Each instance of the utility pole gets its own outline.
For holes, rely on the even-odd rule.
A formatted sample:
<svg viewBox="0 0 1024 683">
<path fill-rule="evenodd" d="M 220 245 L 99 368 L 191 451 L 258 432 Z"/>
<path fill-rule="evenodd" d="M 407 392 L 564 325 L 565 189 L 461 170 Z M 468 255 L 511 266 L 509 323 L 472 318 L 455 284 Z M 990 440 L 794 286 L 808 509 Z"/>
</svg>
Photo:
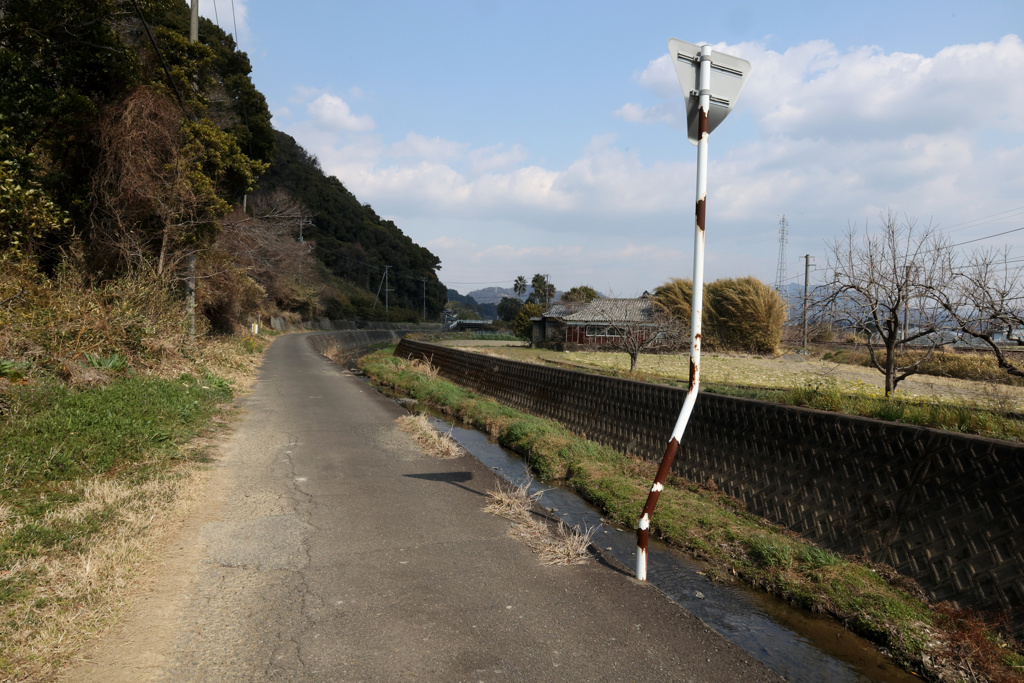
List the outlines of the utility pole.
<svg viewBox="0 0 1024 683">
<path fill-rule="evenodd" d="M 193 251 L 188 258 L 187 293 L 187 307 L 189 335 L 194 341 L 195 337 L 196 279 L 196 258 Z M 190 37 L 190 42 L 198 42 L 198 0 L 191 0 Z"/>
<path fill-rule="evenodd" d="M 902 341 L 902 350 L 906 352 L 906 342 L 909 332 L 909 323 L 908 319 L 909 315 L 911 283 L 911 266 L 905 266 L 905 279 L 906 301 L 904 307 L 903 334 Z"/>
<path fill-rule="evenodd" d="M 808 343 L 808 317 L 809 295 L 809 284 L 810 262 L 813 257 L 809 254 L 805 256 L 805 272 L 803 302 L 803 321 L 802 348 L 806 351 Z"/>
<path fill-rule="evenodd" d="M 422 318 L 423 322 L 426 322 L 426 278 L 423 278 L 422 282 L 423 284 L 423 299 Z"/>
<path fill-rule="evenodd" d="M 386 322 L 390 323 L 389 312 L 389 287 L 388 274 L 390 266 L 385 264 L 385 298 L 386 318 Z"/>
</svg>

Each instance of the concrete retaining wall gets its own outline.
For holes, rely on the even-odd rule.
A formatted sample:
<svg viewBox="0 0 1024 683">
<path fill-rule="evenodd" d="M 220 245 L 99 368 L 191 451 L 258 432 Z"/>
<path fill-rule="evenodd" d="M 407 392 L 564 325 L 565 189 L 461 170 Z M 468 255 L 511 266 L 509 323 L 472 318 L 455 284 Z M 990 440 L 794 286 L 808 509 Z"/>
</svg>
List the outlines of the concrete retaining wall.
<svg viewBox="0 0 1024 683">
<path fill-rule="evenodd" d="M 375 330 L 395 330 L 440 331 L 442 325 L 434 323 L 423 323 L 419 324 L 364 321 L 332 320 L 325 318 L 314 320 L 304 320 L 298 323 L 294 323 L 282 316 L 271 316 L 269 320 L 269 326 L 276 331 L 295 331 L 299 330 L 318 331 Z"/>
<path fill-rule="evenodd" d="M 934 600 L 950 600 L 984 610 L 1007 611 L 1018 634 L 1024 634 L 1024 448 L 1012 443 L 741 398 L 701 394 L 675 462 L 676 473 L 695 481 L 711 480 L 753 512 L 787 526 L 826 547 L 845 554 L 861 554 L 889 564 L 917 581 Z M 557 420 L 579 434 L 626 452 L 659 462 L 686 393 L 681 389 L 599 376 L 490 357 L 431 344 L 401 340 L 395 355 L 428 359 L 449 380 L 527 412 Z"/>
<path fill-rule="evenodd" d="M 409 331 L 405 330 L 347 330 L 309 335 L 308 339 L 310 343 L 318 352 L 322 353 L 329 348 L 336 347 L 347 353 L 361 350 L 377 344 L 394 343 L 399 341 Z"/>
</svg>

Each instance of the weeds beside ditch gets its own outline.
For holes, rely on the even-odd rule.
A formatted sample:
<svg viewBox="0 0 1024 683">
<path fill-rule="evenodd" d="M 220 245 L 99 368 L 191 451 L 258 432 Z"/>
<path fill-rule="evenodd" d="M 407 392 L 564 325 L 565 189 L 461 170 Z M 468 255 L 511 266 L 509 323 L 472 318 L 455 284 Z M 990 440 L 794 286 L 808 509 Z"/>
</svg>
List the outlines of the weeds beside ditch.
<svg viewBox="0 0 1024 683">
<path fill-rule="evenodd" d="M 729 580 L 736 576 L 811 611 L 832 615 L 852 630 L 887 648 L 896 660 L 908 667 L 933 676 L 944 668 L 980 671 L 986 658 L 953 646 L 966 639 L 950 628 L 958 617 L 932 610 L 917 587 L 888 568 L 838 556 L 745 511 L 741 505 L 718 490 L 671 476 L 652 521 L 652 531 L 669 543 L 685 549 L 714 565 L 715 579 Z M 534 472 L 545 480 L 565 482 L 602 510 L 609 519 L 631 528 L 635 524 L 647 495 L 655 465 L 576 436 L 556 422 L 519 412 L 422 371 L 385 350 L 363 358 L 359 365 L 376 382 L 402 392 L 495 436 L 500 444 L 525 456 Z M 1002 634 L 979 627 L 977 641 L 989 643 L 990 668 L 981 674 L 992 680 L 1017 680 L 1011 660 L 1014 651 Z"/>
</svg>

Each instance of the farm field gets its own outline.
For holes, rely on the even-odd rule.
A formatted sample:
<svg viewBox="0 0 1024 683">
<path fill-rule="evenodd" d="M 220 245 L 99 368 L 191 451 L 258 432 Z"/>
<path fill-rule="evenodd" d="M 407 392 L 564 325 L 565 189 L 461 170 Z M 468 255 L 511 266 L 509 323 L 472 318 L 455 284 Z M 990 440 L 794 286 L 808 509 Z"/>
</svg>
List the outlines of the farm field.
<svg viewBox="0 0 1024 683">
<path fill-rule="evenodd" d="M 840 363 L 789 353 L 774 357 L 727 353 L 706 353 L 702 355 L 701 385 L 713 390 L 716 385 L 726 387 L 753 387 L 771 389 L 794 389 L 831 382 L 844 394 L 883 398 L 883 375 L 873 368 Z M 967 404 L 991 410 L 1024 411 L 1024 387 L 919 374 L 905 379 L 899 385 L 895 396 L 908 401 Z M 504 357 L 514 360 L 609 373 L 628 376 L 629 356 L 622 352 L 566 352 L 531 348 L 515 343 L 459 341 L 457 345 L 465 350 Z M 689 358 L 686 353 L 641 356 L 636 379 L 643 381 L 685 380 L 688 376 Z"/>
</svg>

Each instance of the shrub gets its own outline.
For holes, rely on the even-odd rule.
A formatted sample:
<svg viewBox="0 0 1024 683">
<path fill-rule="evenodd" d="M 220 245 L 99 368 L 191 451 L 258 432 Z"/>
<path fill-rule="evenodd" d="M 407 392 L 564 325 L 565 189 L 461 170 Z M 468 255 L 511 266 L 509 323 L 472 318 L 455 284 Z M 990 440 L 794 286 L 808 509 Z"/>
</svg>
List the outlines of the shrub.
<svg viewBox="0 0 1024 683">
<path fill-rule="evenodd" d="M 721 279 L 707 285 L 705 291 L 705 314 L 709 331 L 720 347 L 762 354 L 774 354 L 778 347 L 786 317 L 787 305 L 780 295 L 770 287 L 753 277 L 736 279 Z"/>
<path fill-rule="evenodd" d="M 89 282 L 82 269 L 70 259 L 59 267 L 52 278 L 39 273 L 31 260 L 0 255 L 0 300 L 6 303 L 0 310 L 0 358 L 28 363 L 35 372 L 55 371 L 68 362 L 96 365 L 90 358 L 107 359 L 117 356 L 121 363 L 141 370 L 159 365 L 168 350 L 182 347 L 187 341 L 187 320 L 184 302 L 160 280 L 148 274 L 129 274 L 95 285 Z"/>
<path fill-rule="evenodd" d="M 544 311 L 544 307 L 538 304 L 532 304 L 528 303 L 521 308 L 513 323 L 513 331 L 517 337 L 529 340 L 532 336 L 532 323 L 531 318 L 541 316 Z"/>
</svg>

